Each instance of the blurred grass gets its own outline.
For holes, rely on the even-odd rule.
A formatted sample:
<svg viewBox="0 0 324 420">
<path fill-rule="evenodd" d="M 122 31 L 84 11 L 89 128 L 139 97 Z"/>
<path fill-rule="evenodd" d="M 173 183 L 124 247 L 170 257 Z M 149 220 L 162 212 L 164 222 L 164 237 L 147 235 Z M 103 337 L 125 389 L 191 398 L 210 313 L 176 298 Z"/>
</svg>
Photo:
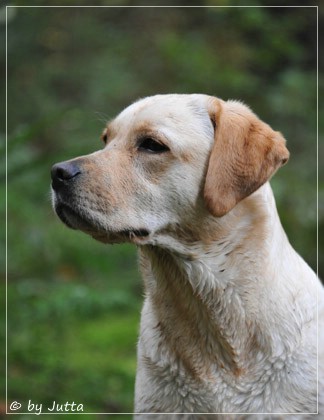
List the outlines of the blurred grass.
<svg viewBox="0 0 324 420">
<path fill-rule="evenodd" d="M 105 122 L 138 97 L 156 93 L 197 92 L 244 100 L 263 119 L 286 136 L 291 154 L 290 162 L 272 180 L 282 222 L 293 245 L 315 269 L 316 261 L 316 8 L 285 8 L 129 9 L 10 8 L 8 15 L 8 348 L 8 401 L 16 400 L 25 404 L 30 399 L 47 405 L 68 400 L 83 403 L 86 412 L 132 412 L 137 332 L 142 296 L 142 285 L 136 264 L 136 249 L 130 246 L 104 246 L 78 232 L 68 230 L 55 217 L 51 208 L 49 189 L 49 172 L 53 163 L 91 152 L 101 147 L 99 137 Z M 0 178 L 5 181 L 5 132 L 0 131 L 1 166 Z M 320 199 L 319 226 L 323 226 L 323 180 L 320 176 Z M 5 252 L 3 239 L 0 257 L 2 273 L 5 278 Z M 0 33 L 4 35 L 3 9 L 0 10 Z M 1 300 L 4 305 L 5 285 L 1 282 Z M 6 211 L 3 197 L 0 202 L 1 214 Z M 324 246 L 324 238 L 319 237 L 320 253 Z M 5 184 L 1 182 L 1 197 L 5 196 Z M 0 76 L 5 80 L 4 66 L 0 66 Z M 14 5 L 26 3 L 13 0 Z"/>
</svg>

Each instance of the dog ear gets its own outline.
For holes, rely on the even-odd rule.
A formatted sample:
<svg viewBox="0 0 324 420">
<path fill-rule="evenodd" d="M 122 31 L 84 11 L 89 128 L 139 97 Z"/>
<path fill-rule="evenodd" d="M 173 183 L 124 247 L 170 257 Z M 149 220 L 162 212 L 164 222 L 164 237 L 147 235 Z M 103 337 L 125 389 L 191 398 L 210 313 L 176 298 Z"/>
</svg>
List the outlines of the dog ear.
<svg viewBox="0 0 324 420">
<path fill-rule="evenodd" d="M 255 191 L 273 175 L 277 169 L 288 161 L 289 153 L 285 145 L 285 140 L 281 134 L 272 130 L 270 126 L 261 121 L 247 106 L 235 101 L 222 101 L 214 99 L 209 114 L 215 126 L 215 136 L 213 148 L 210 155 L 204 190 L 204 198 L 208 209 L 215 217 L 221 217 L 227 213 L 240 201 Z"/>
</svg>

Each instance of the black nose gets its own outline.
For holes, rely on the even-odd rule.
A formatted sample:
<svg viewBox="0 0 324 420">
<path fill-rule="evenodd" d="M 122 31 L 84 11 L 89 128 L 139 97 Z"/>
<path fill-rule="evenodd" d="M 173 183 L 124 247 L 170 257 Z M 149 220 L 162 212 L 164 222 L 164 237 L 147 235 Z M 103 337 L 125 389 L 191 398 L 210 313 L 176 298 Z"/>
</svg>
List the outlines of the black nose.
<svg viewBox="0 0 324 420">
<path fill-rule="evenodd" d="M 68 184 L 69 181 L 74 178 L 78 175 L 82 173 L 79 167 L 76 163 L 71 161 L 66 161 L 68 162 L 64 162 L 53 165 L 52 169 L 51 170 L 52 186 L 54 190 L 56 190 L 63 186 Z"/>
</svg>

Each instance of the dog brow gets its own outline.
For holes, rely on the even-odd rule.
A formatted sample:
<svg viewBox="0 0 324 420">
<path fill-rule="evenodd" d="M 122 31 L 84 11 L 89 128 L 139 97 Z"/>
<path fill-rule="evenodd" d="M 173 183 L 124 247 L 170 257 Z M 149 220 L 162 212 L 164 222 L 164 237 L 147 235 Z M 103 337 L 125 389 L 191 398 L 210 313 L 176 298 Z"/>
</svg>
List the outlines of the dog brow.
<svg viewBox="0 0 324 420">
<path fill-rule="evenodd" d="M 108 144 L 111 139 L 116 136 L 116 131 L 113 125 L 112 121 L 108 122 L 102 133 L 101 138 L 102 141 L 106 144 Z"/>
</svg>

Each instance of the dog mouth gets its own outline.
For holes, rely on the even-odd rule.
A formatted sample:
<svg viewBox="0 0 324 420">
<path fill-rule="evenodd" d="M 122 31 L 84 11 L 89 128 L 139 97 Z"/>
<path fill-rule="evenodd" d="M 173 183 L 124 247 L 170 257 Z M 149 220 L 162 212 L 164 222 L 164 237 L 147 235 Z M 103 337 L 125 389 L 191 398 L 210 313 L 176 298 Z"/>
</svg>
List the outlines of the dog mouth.
<svg viewBox="0 0 324 420">
<path fill-rule="evenodd" d="M 104 243 L 116 243 L 131 242 L 140 244 L 143 241 L 147 240 L 150 236 L 150 230 L 143 228 L 128 228 L 120 230 L 109 229 L 101 227 L 95 220 L 91 219 L 81 211 L 77 211 L 69 206 L 64 204 L 55 204 L 55 212 L 64 224 L 68 227 L 75 230 L 80 230 L 97 240 Z"/>
<path fill-rule="evenodd" d="M 106 232 L 99 232 L 91 233 L 91 236 L 96 240 L 105 243 L 113 244 L 116 243 L 132 242 L 136 244 L 140 244 L 150 237 L 150 233 L 147 229 L 125 229 L 120 231 Z"/>
<path fill-rule="evenodd" d="M 83 215 L 71 208 L 71 207 L 64 204 L 56 204 L 54 207 L 56 213 L 63 223 L 68 227 L 75 230 L 91 230 L 94 228 L 92 223 L 86 219 Z"/>
</svg>

